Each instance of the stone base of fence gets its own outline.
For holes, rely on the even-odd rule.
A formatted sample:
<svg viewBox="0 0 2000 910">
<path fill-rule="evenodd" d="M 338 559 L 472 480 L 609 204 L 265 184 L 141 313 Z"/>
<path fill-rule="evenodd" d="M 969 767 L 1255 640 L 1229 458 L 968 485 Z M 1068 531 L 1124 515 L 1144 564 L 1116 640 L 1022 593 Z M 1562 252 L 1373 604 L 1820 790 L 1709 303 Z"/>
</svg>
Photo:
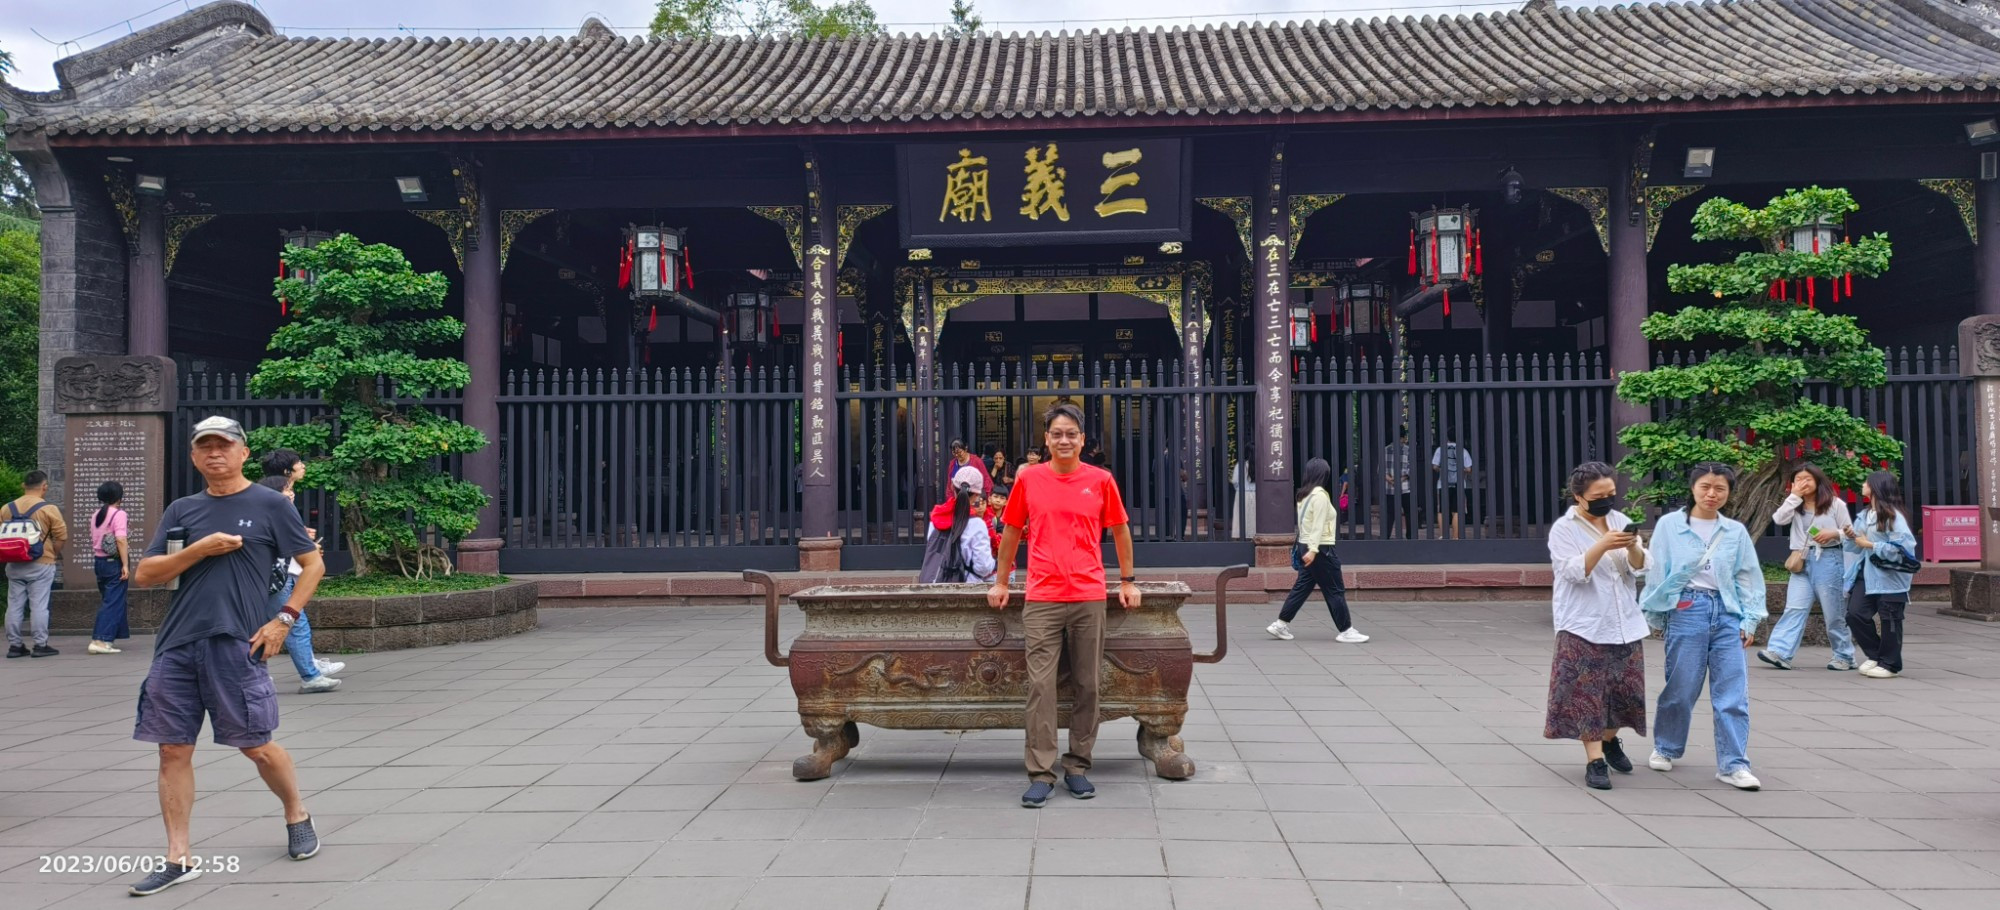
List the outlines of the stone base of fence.
<svg viewBox="0 0 2000 910">
<path fill-rule="evenodd" d="M 391 650 L 485 640 L 529 631 L 537 627 L 538 586 L 534 581 L 517 579 L 488 589 L 423 595 L 315 599 L 307 609 L 312 622 L 315 650 L 329 653 Z M 93 590 L 66 590 L 53 593 L 51 627 L 53 635 L 91 635 L 100 596 Z M 129 624 L 134 634 L 153 634 L 167 611 L 169 592 L 159 589 L 142 589 L 128 592 Z"/>
<path fill-rule="evenodd" d="M 1950 604 L 1938 610 L 1940 615 L 1986 622 L 2000 622 L 2000 571 L 1960 569 L 1950 572 Z"/>
</svg>

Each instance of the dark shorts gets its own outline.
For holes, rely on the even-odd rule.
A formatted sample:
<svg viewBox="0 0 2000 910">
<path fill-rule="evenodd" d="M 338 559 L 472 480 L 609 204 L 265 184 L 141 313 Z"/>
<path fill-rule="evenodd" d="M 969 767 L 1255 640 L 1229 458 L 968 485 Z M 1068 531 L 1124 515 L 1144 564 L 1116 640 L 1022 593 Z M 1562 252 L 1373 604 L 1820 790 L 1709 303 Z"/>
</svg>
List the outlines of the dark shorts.
<svg viewBox="0 0 2000 910">
<path fill-rule="evenodd" d="M 197 742 L 205 714 L 211 723 L 215 744 L 243 749 L 269 744 L 280 720 L 273 682 L 264 663 L 251 657 L 249 643 L 226 635 L 218 635 L 157 652 L 139 694 L 134 740 L 164 744 L 192 744 Z"/>
</svg>

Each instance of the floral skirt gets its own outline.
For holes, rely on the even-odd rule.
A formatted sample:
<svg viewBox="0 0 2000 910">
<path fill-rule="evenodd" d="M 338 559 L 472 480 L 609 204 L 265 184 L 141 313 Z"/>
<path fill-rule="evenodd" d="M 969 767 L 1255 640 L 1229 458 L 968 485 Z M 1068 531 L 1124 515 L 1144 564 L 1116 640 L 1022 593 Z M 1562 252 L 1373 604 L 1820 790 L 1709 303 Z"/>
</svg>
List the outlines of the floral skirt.
<svg viewBox="0 0 2000 910">
<path fill-rule="evenodd" d="M 1552 670 L 1544 734 L 1547 739 L 1597 740 L 1626 727 L 1643 736 L 1647 730 L 1643 640 L 1625 644 L 1595 644 L 1567 631 L 1558 632 Z"/>
</svg>

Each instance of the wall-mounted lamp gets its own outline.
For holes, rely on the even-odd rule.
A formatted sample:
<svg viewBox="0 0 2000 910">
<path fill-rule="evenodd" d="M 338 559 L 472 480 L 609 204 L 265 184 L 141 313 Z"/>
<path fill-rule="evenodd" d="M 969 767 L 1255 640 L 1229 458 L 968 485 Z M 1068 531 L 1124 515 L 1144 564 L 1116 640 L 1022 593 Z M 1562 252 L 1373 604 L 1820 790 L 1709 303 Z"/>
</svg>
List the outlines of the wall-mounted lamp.
<svg viewBox="0 0 2000 910">
<path fill-rule="evenodd" d="M 1523 178 L 1519 171 L 1510 165 L 1500 175 L 1500 180 L 1504 204 L 1515 205 L 1522 201 L 1523 193 Z"/>
<path fill-rule="evenodd" d="M 1963 127 L 1968 143 L 1973 146 L 1979 146 L 1993 144 L 2000 141 L 2000 118 L 1989 118 L 1977 121 L 1965 123 Z"/>
<path fill-rule="evenodd" d="M 1689 178 L 1712 178 L 1716 150 L 1712 147 L 1692 147 L 1687 149 L 1682 176 Z"/>
<path fill-rule="evenodd" d="M 135 178 L 134 189 L 135 194 L 157 197 L 166 195 L 166 180 L 163 176 L 140 174 Z"/>
<path fill-rule="evenodd" d="M 396 187 L 402 201 L 407 203 L 424 202 L 429 200 L 422 179 L 415 176 L 395 177 Z"/>
</svg>

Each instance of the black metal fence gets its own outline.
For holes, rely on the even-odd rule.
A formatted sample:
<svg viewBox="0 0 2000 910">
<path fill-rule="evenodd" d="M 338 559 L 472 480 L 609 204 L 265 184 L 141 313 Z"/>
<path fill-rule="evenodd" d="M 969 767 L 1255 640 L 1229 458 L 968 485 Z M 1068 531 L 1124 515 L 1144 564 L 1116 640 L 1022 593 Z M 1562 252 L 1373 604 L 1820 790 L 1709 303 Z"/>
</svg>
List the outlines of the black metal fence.
<svg viewBox="0 0 2000 910">
<path fill-rule="evenodd" d="M 514 572 L 796 568 L 801 519 L 799 381 L 791 372 L 656 369 L 624 372 L 511 373 L 499 398 L 503 567 Z M 998 444 L 1015 464 L 1041 441 L 1040 415 L 1058 401 L 1078 405 L 1102 463 L 1119 481 L 1145 566 L 1238 562 L 1249 557 L 1258 495 L 1294 500 L 1292 490 L 1258 490 L 1243 454 L 1252 437 L 1255 391 L 1238 364 L 1189 376 L 1178 363 L 1070 361 L 946 367 L 921 387 L 909 368 L 843 367 L 836 397 L 841 465 L 836 519 L 848 567 L 915 569 L 929 509 L 944 498 L 950 440 L 964 440 L 981 453 Z M 1566 508 L 1559 488 L 1574 463 L 1611 458 L 1613 377 L 1596 358 L 1512 358 L 1304 361 L 1296 364 L 1292 417 L 1295 475 L 1310 457 L 1326 458 L 1349 501 L 1340 518 L 1344 558 L 1356 563 L 1531 562 L 1543 560 L 1546 529 Z M 1954 355 L 1931 348 L 1891 352 L 1887 385 L 1865 390 L 1814 386 L 1810 394 L 1880 425 L 1908 446 L 1902 472 L 1915 505 L 1974 503 L 1970 383 L 1957 375 Z M 227 413 L 252 428 L 307 420 L 325 411 L 315 399 L 250 399 L 239 376 L 202 375 L 182 380 L 176 439 L 206 414 Z M 341 562 L 337 507 L 324 493 L 303 490 L 299 501 Z M 200 489 L 200 478 L 182 457 L 168 470 L 173 496 Z M 461 413 L 456 397 L 424 402 L 452 417 Z"/>
</svg>

